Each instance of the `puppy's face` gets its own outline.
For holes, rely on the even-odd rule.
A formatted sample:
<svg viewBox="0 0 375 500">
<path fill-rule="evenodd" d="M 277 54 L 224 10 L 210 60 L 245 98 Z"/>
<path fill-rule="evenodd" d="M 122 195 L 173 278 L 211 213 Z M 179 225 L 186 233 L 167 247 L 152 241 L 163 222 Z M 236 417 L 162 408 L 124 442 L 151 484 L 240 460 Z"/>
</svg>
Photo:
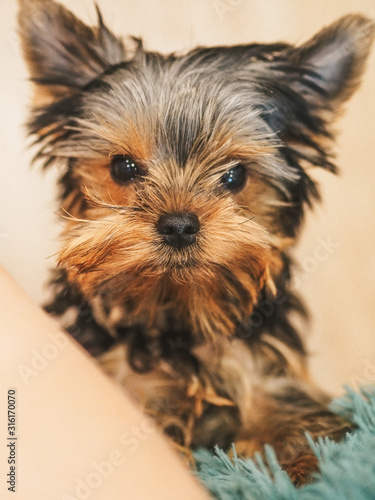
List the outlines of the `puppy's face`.
<svg viewBox="0 0 375 500">
<path fill-rule="evenodd" d="M 346 17 L 300 48 L 282 44 L 262 46 L 255 45 L 226 48 L 198 49 L 180 57 L 145 52 L 141 44 L 133 40 L 124 45 L 109 32 L 99 17 L 99 28 L 89 29 L 58 4 L 50 0 L 23 0 L 20 13 L 21 34 L 32 75 L 37 84 L 36 106 L 30 126 L 41 146 L 39 155 L 49 162 L 61 158 L 67 163 L 63 179 L 62 205 L 68 216 L 60 263 L 88 298 L 103 297 L 110 306 L 121 305 L 134 317 L 145 316 L 152 322 L 160 308 L 175 308 L 189 319 L 194 329 L 207 335 L 234 331 L 235 326 L 249 316 L 260 292 L 265 287 L 274 288 L 273 283 L 283 271 L 283 252 L 292 242 L 302 218 L 304 205 L 317 195 L 315 186 L 306 173 L 306 167 L 314 165 L 332 169 L 326 145 L 330 136 L 327 125 L 338 105 L 350 95 L 358 82 L 373 35 L 372 23 L 358 16 Z"/>
</svg>

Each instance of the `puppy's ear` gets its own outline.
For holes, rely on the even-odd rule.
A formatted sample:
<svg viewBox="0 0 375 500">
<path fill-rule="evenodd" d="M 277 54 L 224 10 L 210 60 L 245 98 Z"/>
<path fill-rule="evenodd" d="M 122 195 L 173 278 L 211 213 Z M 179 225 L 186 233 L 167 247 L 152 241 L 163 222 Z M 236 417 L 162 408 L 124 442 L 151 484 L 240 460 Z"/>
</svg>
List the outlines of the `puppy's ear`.
<svg viewBox="0 0 375 500">
<path fill-rule="evenodd" d="M 350 97 L 359 84 L 375 33 L 375 26 L 374 22 L 360 15 L 347 15 L 321 31 L 309 41 L 293 52 L 292 58 L 300 69 L 301 73 L 301 78 L 293 83 L 294 88 L 305 94 L 309 98 L 318 100 L 317 105 L 325 106 L 327 100 L 332 107 L 343 102 Z"/>
<path fill-rule="evenodd" d="M 279 133 L 285 138 L 295 139 L 303 131 L 308 135 L 322 136 L 327 135 L 326 123 L 334 118 L 334 113 L 340 110 L 340 105 L 350 97 L 359 84 L 375 33 L 374 22 L 360 15 L 347 15 L 321 31 L 301 47 L 286 46 L 278 59 L 264 64 L 262 77 L 264 84 L 262 101 L 263 117 L 275 132 Z"/>
<path fill-rule="evenodd" d="M 124 49 L 121 41 L 114 36 L 106 27 L 98 9 L 98 27 L 92 28 L 87 26 L 61 5 L 53 0 L 19 0 L 19 32 L 23 51 L 33 80 L 51 96 L 56 98 L 71 94 L 82 88 L 112 65 L 119 63 L 124 60 Z"/>
</svg>

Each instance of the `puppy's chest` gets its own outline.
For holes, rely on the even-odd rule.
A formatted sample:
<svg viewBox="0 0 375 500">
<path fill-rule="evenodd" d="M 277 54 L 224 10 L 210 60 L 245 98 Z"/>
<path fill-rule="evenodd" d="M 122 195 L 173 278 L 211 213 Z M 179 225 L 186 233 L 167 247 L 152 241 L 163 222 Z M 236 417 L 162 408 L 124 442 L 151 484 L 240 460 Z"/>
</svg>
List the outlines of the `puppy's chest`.
<svg viewBox="0 0 375 500">
<path fill-rule="evenodd" d="M 240 338 L 218 335 L 213 339 L 198 339 L 180 315 L 178 310 L 168 307 L 168 302 L 159 308 L 151 323 L 145 315 L 134 316 L 123 306 L 115 306 L 102 300 L 84 301 L 82 297 L 67 293 L 64 289 L 47 310 L 60 318 L 60 322 L 102 365 L 105 371 L 128 391 L 150 416 L 154 418 L 165 432 L 185 447 L 210 447 L 216 444 L 226 449 L 235 440 L 243 425 L 251 426 L 257 417 L 257 397 L 266 385 L 272 385 L 275 375 L 288 376 L 295 372 L 301 377 L 299 356 L 281 341 L 268 333 L 252 338 L 251 343 Z"/>
<path fill-rule="evenodd" d="M 178 361 L 160 359 L 152 369 L 144 373 L 134 370 L 129 361 L 129 347 L 125 344 L 119 345 L 99 358 L 104 370 L 127 390 L 146 412 L 156 420 L 163 430 L 185 447 L 210 446 L 216 443 L 227 447 L 234 438 L 244 414 L 250 414 L 255 388 L 259 382 L 255 363 L 248 348 L 238 340 L 226 341 L 216 346 L 203 345 L 194 349 L 191 354 L 195 361 L 194 366 L 189 358 L 183 365 L 183 359 Z"/>
</svg>

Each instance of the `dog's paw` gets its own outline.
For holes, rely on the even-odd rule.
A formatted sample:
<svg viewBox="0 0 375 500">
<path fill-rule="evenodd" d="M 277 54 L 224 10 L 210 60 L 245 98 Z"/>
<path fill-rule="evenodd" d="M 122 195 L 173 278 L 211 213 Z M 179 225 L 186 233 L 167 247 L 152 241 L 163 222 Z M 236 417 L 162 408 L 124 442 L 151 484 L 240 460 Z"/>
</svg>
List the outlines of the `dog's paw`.
<svg viewBox="0 0 375 500">
<path fill-rule="evenodd" d="M 297 486 L 301 486 L 305 484 L 311 483 L 313 480 L 313 473 L 319 471 L 318 460 L 316 456 L 312 453 L 307 453 L 302 454 L 295 458 L 287 461 L 281 462 L 281 466 L 288 474 L 292 482 Z"/>
</svg>

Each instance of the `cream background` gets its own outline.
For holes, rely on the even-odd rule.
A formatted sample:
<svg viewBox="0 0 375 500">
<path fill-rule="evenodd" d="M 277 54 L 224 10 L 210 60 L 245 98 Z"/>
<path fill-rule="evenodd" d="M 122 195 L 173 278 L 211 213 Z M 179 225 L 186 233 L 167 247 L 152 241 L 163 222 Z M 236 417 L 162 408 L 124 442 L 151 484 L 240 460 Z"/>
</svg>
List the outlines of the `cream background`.
<svg viewBox="0 0 375 500">
<path fill-rule="evenodd" d="M 324 203 L 309 216 L 297 253 L 302 266 L 312 266 L 314 271 L 303 274 L 299 287 L 312 313 L 312 325 L 308 336 L 312 357 L 311 362 L 314 375 L 321 384 L 335 393 L 340 393 L 342 383 L 375 382 L 375 196 L 375 93 L 375 45 L 362 87 L 349 103 L 345 116 L 338 121 L 339 134 L 336 149 L 342 173 L 339 179 L 320 171 L 316 175 L 321 181 Z M 1 156 L 0 179 L 0 262 L 12 273 L 27 292 L 38 302 L 46 297 L 45 283 L 48 268 L 53 266 L 53 255 L 57 250 L 60 221 L 54 216 L 55 171 L 42 176 L 37 168 L 29 169 L 31 154 L 27 149 L 23 127 L 30 90 L 27 81 L 27 74 L 21 58 L 15 28 L 16 1 L 0 0 L 0 52 L 1 64 L 0 93 L 0 144 Z M 183 51 L 198 45 L 227 44 L 276 41 L 303 42 L 322 27 L 345 13 L 361 12 L 375 18 L 375 4 L 373 0 L 316 0 L 312 2 L 291 0 L 98 0 L 107 23 L 117 34 L 141 35 L 149 49 L 164 51 Z M 87 21 L 95 21 L 93 0 L 64 0 L 65 4 Z M 319 244 L 319 238 L 332 240 L 337 246 L 325 261 L 320 261 L 313 257 Z"/>
</svg>

